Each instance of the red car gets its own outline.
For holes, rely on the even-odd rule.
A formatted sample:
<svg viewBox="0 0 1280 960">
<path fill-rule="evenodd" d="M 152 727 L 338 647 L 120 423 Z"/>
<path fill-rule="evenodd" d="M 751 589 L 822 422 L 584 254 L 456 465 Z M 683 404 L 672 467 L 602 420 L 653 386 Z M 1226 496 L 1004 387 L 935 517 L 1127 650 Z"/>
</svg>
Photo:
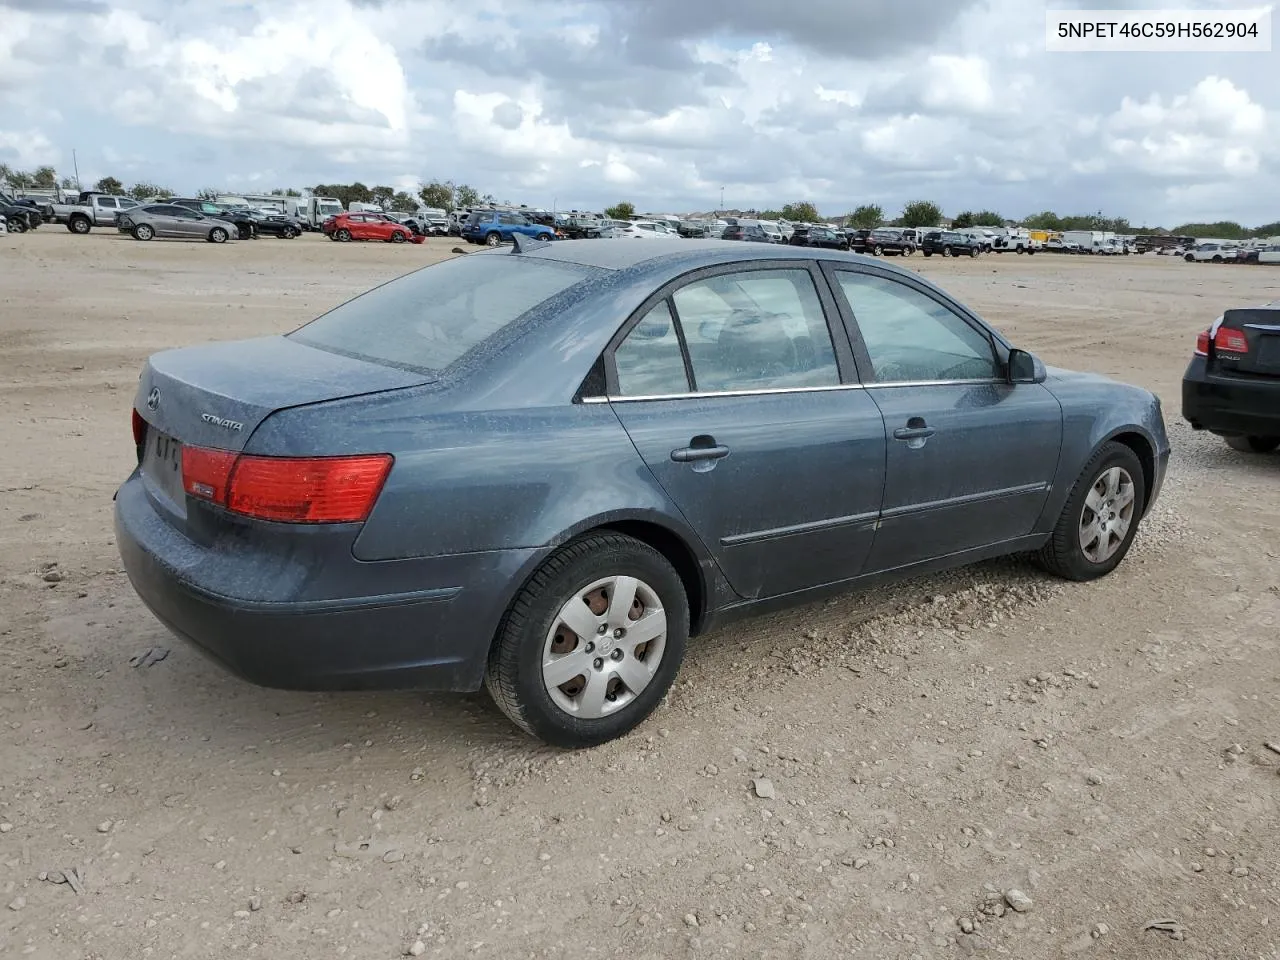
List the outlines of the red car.
<svg viewBox="0 0 1280 960">
<path fill-rule="evenodd" d="M 374 213 L 341 213 L 325 221 L 322 228 L 326 235 L 335 241 L 346 242 L 353 240 L 380 240 L 388 242 L 407 242 L 413 240 L 413 233 L 409 228 Z"/>
</svg>

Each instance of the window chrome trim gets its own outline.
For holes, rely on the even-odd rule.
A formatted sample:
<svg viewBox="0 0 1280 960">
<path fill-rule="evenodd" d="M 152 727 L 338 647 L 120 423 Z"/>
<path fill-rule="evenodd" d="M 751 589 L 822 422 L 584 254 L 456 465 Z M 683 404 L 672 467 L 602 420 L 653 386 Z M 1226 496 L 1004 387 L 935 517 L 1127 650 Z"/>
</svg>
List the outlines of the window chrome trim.
<svg viewBox="0 0 1280 960">
<path fill-rule="evenodd" d="M 706 391 L 666 394 L 627 396 L 601 396 L 583 397 L 581 403 L 593 403 L 660 401 L 683 399 L 707 399 L 721 397 L 754 396 L 781 394 L 830 392 L 836 391 L 938 386 L 966 386 L 999 384 L 1008 385 L 1008 380 L 996 378 L 983 378 L 964 380 L 901 381 L 878 383 L 839 384 L 807 387 L 744 389 L 723 391 Z"/>
</svg>

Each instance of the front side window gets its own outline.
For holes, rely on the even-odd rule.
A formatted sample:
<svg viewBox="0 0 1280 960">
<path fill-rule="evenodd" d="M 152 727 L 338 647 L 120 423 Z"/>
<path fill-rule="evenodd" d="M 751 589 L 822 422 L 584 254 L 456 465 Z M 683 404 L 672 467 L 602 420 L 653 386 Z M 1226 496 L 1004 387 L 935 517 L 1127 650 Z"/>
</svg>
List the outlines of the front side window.
<svg viewBox="0 0 1280 960">
<path fill-rule="evenodd" d="M 649 396 L 685 393 L 689 388 L 680 342 L 668 303 L 664 300 L 653 308 L 630 332 L 614 352 L 619 396 Z"/>
<path fill-rule="evenodd" d="M 839 374 L 829 328 L 812 278 L 807 270 L 764 270 L 721 275 L 692 283 L 678 290 L 672 297 L 689 352 L 696 391 L 703 392 L 814 387 L 839 384 Z"/>
<path fill-rule="evenodd" d="M 999 374 L 990 337 L 942 304 L 921 292 L 898 281 L 847 271 L 837 271 L 839 285 L 848 302 L 870 357 L 875 381 L 879 383 L 995 379 Z"/>
</svg>

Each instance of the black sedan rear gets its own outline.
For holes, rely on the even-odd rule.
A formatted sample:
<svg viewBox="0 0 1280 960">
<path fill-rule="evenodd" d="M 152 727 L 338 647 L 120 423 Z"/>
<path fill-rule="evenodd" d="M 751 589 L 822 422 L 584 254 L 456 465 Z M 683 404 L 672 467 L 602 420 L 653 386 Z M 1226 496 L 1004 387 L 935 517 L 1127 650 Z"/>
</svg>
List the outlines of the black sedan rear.
<svg viewBox="0 0 1280 960">
<path fill-rule="evenodd" d="M 1262 307 L 1228 310 L 1207 329 L 1198 335 L 1194 355 L 1183 379 L 1183 416 L 1195 430 L 1205 430 L 1223 437 L 1234 449 L 1265 454 L 1280 448 L 1280 299 Z"/>
</svg>

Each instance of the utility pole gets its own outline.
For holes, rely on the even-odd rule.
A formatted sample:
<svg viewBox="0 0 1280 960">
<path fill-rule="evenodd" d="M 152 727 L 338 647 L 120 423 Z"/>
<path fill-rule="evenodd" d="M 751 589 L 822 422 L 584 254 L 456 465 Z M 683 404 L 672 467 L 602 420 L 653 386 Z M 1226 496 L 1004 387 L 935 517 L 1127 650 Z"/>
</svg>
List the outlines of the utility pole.
<svg viewBox="0 0 1280 960">
<path fill-rule="evenodd" d="M 82 191 L 82 188 L 78 171 L 78 164 L 75 150 L 73 147 L 73 167 L 75 174 L 77 192 Z"/>
<path fill-rule="evenodd" d="M 724 212 L 724 188 L 722 185 L 720 193 L 720 204 L 719 213 L 722 215 Z"/>
</svg>

